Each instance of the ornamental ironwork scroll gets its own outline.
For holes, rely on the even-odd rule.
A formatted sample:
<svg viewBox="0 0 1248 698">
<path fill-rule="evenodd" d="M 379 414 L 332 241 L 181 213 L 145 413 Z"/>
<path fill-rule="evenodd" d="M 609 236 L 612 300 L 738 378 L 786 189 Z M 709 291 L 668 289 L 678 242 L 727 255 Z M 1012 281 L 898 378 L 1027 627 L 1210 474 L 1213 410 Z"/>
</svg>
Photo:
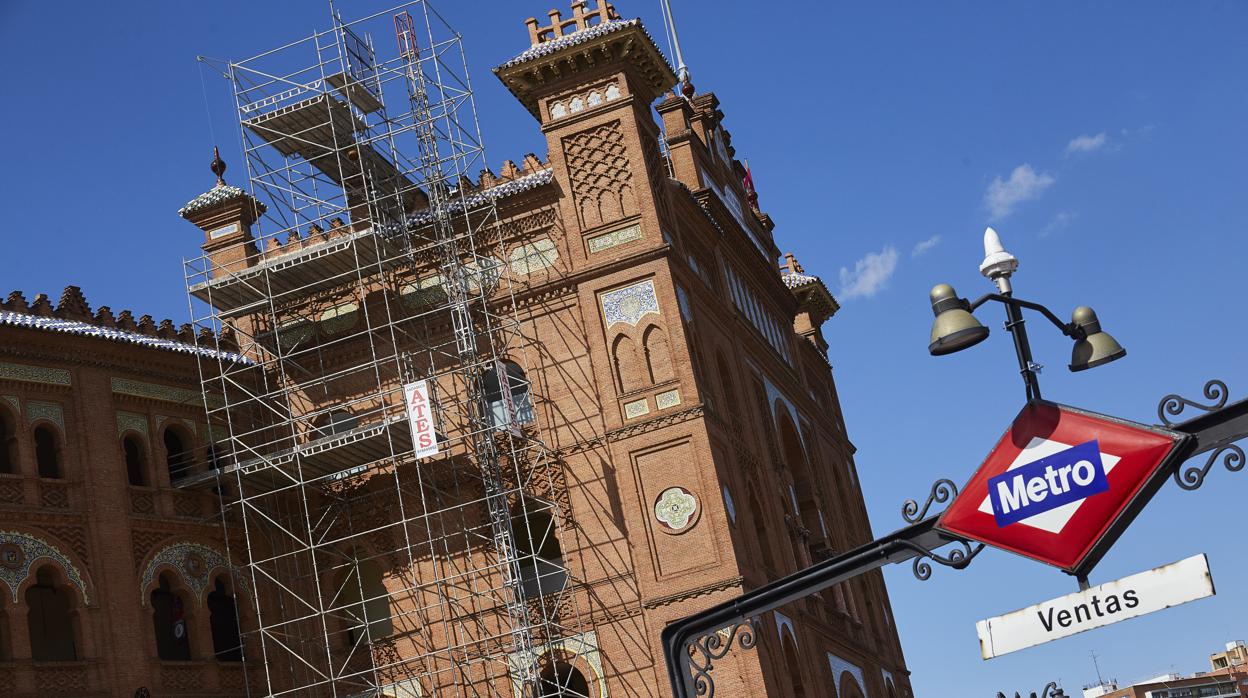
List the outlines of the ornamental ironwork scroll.
<svg viewBox="0 0 1248 698">
<path fill-rule="evenodd" d="M 912 571 L 917 580 L 926 581 L 932 576 L 932 562 L 955 569 L 964 569 L 986 547 L 982 542 L 972 546 L 968 541 L 955 541 L 956 547 L 944 556 L 912 541 L 903 541 L 903 545 L 920 554 L 913 560 Z M 927 518 L 933 505 L 951 503 L 958 495 L 958 488 L 954 482 L 944 477 L 934 482 L 922 507 L 913 499 L 907 499 L 902 505 L 902 517 L 908 524 L 916 524 Z"/>
<path fill-rule="evenodd" d="M 1229 392 L 1226 383 L 1216 378 L 1206 383 L 1203 390 L 1204 399 L 1214 402 L 1207 405 L 1190 400 L 1178 394 L 1171 394 L 1166 396 L 1160 401 L 1157 411 L 1159 419 L 1168 427 L 1174 427 L 1178 423 L 1170 418 L 1180 415 L 1189 407 L 1206 412 L 1212 412 L 1222 408 L 1227 404 Z"/>
<path fill-rule="evenodd" d="M 948 479 L 942 478 L 934 483 L 924 504 L 920 510 L 917 500 L 908 499 L 903 503 L 902 512 L 903 519 L 908 523 L 914 524 L 925 518 L 933 504 L 943 504 L 951 501 L 957 497 L 958 489 L 955 483 Z"/>
<path fill-rule="evenodd" d="M 932 571 L 931 562 L 958 570 L 966 568 L 985 548 L 985 543 L 972 544 L 963 540 L 954 541 L 955 547 L 949 552 L 943 555 L 922 546 L 912 541 L 899 541 L 900 545 L 919 553 L 912 563 L 912 571 L 917 580 L 926 581 L 931 577 Z"/>
<path fill-rule="evenodd" d="M 697 695 L 712 698 L 715 694 L 715 684 L 711 674 L 714 662 L 726 656 L 735 641 L 742 649 L 750 649 L 756 646 L 760 627 L 759 618 L 750 618 L 698 638 L 688 645 L 693 683 Z"/>
<path fill-rule="evenodd" d="M 1174 482 L 1184 490 L 1193 491 L 1201 487 L 1206 477 L 1219 460 L 1228 472 L 1237 472 L 1243 470 L 1246 462 L 1246 455 L 1243 448 L 1233 443 L 1222 443 L 1213 449 L 1205 460 L 1203 465 L 1195 465 L 1177 468 L 1173 474 Z M 1213 413 L 1226 407 L 1229 399 L 1229 391 L 1225 382 L 1214 378 L 1205 384 L 1202 391 L 1203 396 L 1210 404 L 1201 403 L 1176 394 L 1167 395 L 1158 404 L 1157 415 L 1167 427 L 1174 427 L 1179 425 L 1173 418 L 1181 414 L 1189 407 L 1207 413 Z"/>
<path fill-rule="evenodd" d="M 1185 469 L 1181 468 L 1175 471 L 1174 478 L 1177 485 L 1185 490 L 1192 491 L 1200 488 L 1203 484 L 1205 478 L 1216 462 L 1221 459 L 1224 466 L 1229 472 L 1237 472 L 1243 469 L 1245 464 L 1245 452 L 1240 446 L 1233 444 L 1227 444 L 1212 451 L 1203 466 L 1192 466 Z"/>
</svg>

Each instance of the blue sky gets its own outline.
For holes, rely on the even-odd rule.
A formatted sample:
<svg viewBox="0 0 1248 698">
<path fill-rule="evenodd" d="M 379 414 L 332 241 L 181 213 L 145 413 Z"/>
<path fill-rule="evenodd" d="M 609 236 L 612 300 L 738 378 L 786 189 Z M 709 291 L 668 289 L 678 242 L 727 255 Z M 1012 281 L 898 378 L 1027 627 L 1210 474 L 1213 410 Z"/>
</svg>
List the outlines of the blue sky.
<svg viewBox="0 0 1248 698">
<path fill-rule="evenodd" d="M 775 218 L 779 245 L 828 282 L 845 306 L 825 331 L 876 532 L 898 527 L 901 500 L 923 495 L 938 476 L 965 482 L 1020 406 L 1024 396 L 998 308 L 980 311 L 994 336 L 971 351 L 938 359 L 927 356 L 928 289 L 945 280 L 970 297 L 990 290 L 977 271 L 983 227 L 992 222 L 1021 263 L 1015 290 L 1066 316 L 1075 305 L 1090 304 L 1130 354 L 1120 362 L 1080 374 L 1067 373 L 1070 342 L 1037 320 L 1029 324 L 1047 398 L 1151 423 L 1158 398 L 1172 390 L 1195 396 L 1207 377 L 1226 378 L 1236 398 L 1248 395 L 1243 269 L 1248 256 L 1248 137 L 1248 4 L 1241 2 L 993 2 L 761 3 L 672 0 L 696 86 L 719 95 L 739 157 L 749 158 L 764 208 Z M 194 55 L 243 58 L 325 26 L 327 14 L 319 2 L 160 2 L 64 4 L 9 0 L 0 4 L 0 58 L 6 66 L 7 106 L 0 114 L 7 139 L 0 185 L 5 211 L 0 286 L 56 296 L 65 284 L 81 284 L 92 303 L 186 319 L 180 258 L 194 254 L 201 234 L 176 216 L 177 207 L 213 184 L 207 166 L 214 141 L 233 167 L 226 178 L 241 184 L 237 137 L 223 81 L 201 73 Z M 1248 565 L 1244 561 L 1242 507 L 1248 476 L 1217 471 L 1199 493 L 1167 486 L 1092 577 L 1099 583 L 1204 551 L 1209 555 L 1219 596 L 988 662 L 979 660 L 974 621 L 1070 592 L 1074 581 L 1037 564 L 990 550 L 962 573 L 941 569 L 924 584 L 899 567 L 886 574 L 918 696 L 981 695 L 1037 689 L 1057 679 L 1071 692 L 1096 679 L 1089 653 L 1096 650 L 1104 674 L 1124 680 L 1207 668 L 1207 654 L 1248 635 Z M 492 164 L 545 148 L 535 123 L 487 70 L 528 45 L 523 19 L 544 14 L 550 0 L 442 3 L 451 21 L 464 32 Z M 662 36 L 657 0 L 619 0 L 624 16 L 641 16 Z M 383 8 L 381 3 L 341 0 L 348 17 Z"/>
</svg>

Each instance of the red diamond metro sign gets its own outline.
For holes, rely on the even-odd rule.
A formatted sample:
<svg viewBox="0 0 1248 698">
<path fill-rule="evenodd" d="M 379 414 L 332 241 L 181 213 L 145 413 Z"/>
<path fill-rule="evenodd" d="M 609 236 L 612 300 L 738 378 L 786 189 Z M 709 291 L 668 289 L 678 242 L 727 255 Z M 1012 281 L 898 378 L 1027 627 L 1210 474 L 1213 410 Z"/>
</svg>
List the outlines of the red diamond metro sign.
<svg viewBox="0 0 1248 698">
<path fill-rule="evenodd" d="M 1191 436 L 1043 401 L 1034 401 L 1025 406 L 976 472 L 941 517 L 938 526 L 951 533 L 1044 562 L 1074 574 L 1083 574 L 1097 563 L 1163 483 L 1172 461 L 1182 453 L 1181 447 Z"/>
</svg>

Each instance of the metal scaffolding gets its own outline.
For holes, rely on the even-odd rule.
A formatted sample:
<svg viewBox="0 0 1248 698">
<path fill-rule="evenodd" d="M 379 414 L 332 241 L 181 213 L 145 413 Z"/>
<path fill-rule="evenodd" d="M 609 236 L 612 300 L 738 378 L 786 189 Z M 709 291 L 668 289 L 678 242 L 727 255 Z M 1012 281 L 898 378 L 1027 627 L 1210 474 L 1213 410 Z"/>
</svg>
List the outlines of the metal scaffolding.
<svg viewBox="0 0 1248 698">
<path fill-rule="evenodd" d="M 187 287 L 195 325 L 235 337 L 246 362 L 200 361 L 208 422 L 219 425 L 214 469 L 180 478 L 175 486 L 218 490 L 225 505 L 224 523 L 249 598 L 242 619 L 252 695 L 413 696 L 580 695 L 553 673 L 552 647 L 582 630 L 558 532 L 569 524 L 563 471 L 534 434 L 532 397 L 524 371 L 526 338 L 499 249 L 508 235 L 499 221 L 494 201 L 518 183 L 476 188 L 467 177 L 486 166 L 461 39 L 428 2 L 418 0 L 348 23 L 331 7 L 333 28 L 229 66 L 251 194 L 264 210 L 248 241 L 186 262 Z M 439 449 L 434 456 L 416 457 L 404 385 L 426 381 Z"/>
</svg>

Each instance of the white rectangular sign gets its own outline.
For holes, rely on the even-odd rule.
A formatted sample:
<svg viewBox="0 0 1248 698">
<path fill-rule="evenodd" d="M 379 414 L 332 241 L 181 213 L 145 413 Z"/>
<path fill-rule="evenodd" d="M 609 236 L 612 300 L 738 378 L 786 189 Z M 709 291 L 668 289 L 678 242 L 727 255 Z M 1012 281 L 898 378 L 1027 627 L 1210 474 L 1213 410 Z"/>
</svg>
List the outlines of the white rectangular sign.
<svg viewBox="0 0 1248 698">
<path fill-rule="evenodd" d="M 978 622 L 977 629 L 983 658 L 988 659 L 1033 646 L 1210 596 L 1216 594 L 1205 554 L 1201 554 L 1173 563 L 1003 615 Z"/>
<path fill-rule="evenodd" d="M 517 436 L 521 434 L 517 418 L 517 413 L 509 377 L 505 363 L 495 358 L 495 369 L 500 388 L 500 396 L 503 407 L 505 421 L 503 425 L 513 434 Z"/>
<path fill-rule="evenodd" d="M 422 380 L 404 385 L 404 393 L 407 412 L 411 428 L 414 449 L 417 459 L 439 454 L 439 448 L 435 431 L 432 409 L 429 399 L 429 394 L 427 381 Z"/>
</svg>

